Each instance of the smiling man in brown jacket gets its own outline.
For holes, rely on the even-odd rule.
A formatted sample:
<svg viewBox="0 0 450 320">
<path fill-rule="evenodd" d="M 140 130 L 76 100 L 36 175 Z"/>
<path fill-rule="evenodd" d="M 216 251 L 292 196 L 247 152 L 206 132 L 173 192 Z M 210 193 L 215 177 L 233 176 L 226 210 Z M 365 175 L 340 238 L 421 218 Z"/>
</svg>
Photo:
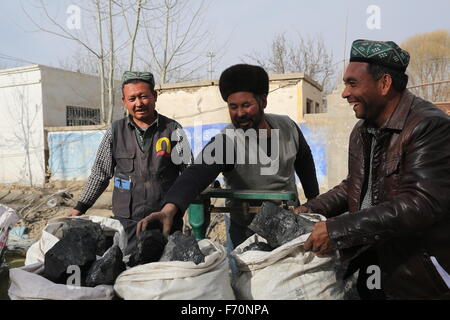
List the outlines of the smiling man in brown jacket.
<svg viewBox="0 0 450 320">
<path fill-rule="evenodd" d="M 350 260 L 348 275 L 359 269 L 358 290 L 362 299 L 450 299 L 450 118 L 433 104 L 414 95 L 406 89 L 408 78 L 405 72 L 409 62 L 409 54 L 392 42 L 357 40 L 352 45 L 350 62 L 344 76 L 345 89 L 341 95 L 352 106 L 357 118 L 361 119 L 355 126 L 350 136 L 348 176 L 342 183 L 323 195 L 309 201 L 299 211 L 321 213 L 329 218 L 326 222 L 318 223 L 304 247 L 321 255 L 336 249 L 340 249 L 343 257 Z M 370 286 L 374 271 L 379 270 L 381 287 Z"/>
</svg>

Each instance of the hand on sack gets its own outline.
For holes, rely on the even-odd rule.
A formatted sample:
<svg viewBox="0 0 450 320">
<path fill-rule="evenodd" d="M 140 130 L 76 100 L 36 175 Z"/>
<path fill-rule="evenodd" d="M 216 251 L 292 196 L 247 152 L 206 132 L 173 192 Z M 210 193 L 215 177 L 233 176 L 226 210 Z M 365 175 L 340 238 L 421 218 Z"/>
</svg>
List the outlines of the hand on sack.
<svg viewBox="0 0 450 320">
<path fill-rule="evenodd" d="M 302 205 L 300 206 L 295 208 L 293 212 L 296 214 L 308 213 L 312 213 L 312 211 L 309 207 Z"/>
<path fill-rule="evenodd" d="M 80 216 L 81 214 L 81 212 L 79 210 L 73 209 L 67 213 L 66 216 L 70 217 L 71 216 Z"/>
<path fill-rule="evenodd" d="M 314 228 L 310 236 L 307 240 L 304 245 L 304 249 L 307 251 L 311 251 L 318 256 L 324 256 L 332 254 L 333 252 L 328 234 L 326 223 L 324 220 L 315 224 Z"/>
<path fill-rule="evenodd" d="M 169 235 L 173 223 L 173 219 L 178 210 L 176 206 L 168 202 L 161 211 L 152 213 L 138 222 L 136 230 L 136 235 L 143 231 L 145 231 L 147 227 L 151 222 L 158 221 L 163 225 L 163 234 Z"/>
</svg>

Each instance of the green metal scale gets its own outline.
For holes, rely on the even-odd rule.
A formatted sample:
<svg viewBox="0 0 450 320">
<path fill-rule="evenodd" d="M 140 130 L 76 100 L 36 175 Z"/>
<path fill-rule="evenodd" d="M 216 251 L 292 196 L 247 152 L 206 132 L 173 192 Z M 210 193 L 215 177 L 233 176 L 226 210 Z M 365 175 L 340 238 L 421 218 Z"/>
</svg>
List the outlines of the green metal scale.
<svg viewBox="0 0 450 320">
<path fill-rule="evenodd" d="M 289 191 L 282 191 L 252 190 L 237 190 L 214 188 L 207 188 L 201 194 L 197 201 L 191 204 L 188 209 L 188 219 L 193 231 L 196 240 L 200 240 L 205 238 L 206 227 L 209 222 L 209 216 L 211 212 L 229 212 L 234 208 L 222 207 L 215 207 L 211 205 L 210 198 L 223 198 L 243 200 L 243 206 L 238 210 L 247 210 L 248 212 L 257 213 L 260 207 L 250 207 L 247 201 L 255 200 L 266 201 L 273 201 L 280 202 L 283 206 L 287 208 L 287 201 L 295 201 L 296 197 L 296 193 Z"/>
</svg>

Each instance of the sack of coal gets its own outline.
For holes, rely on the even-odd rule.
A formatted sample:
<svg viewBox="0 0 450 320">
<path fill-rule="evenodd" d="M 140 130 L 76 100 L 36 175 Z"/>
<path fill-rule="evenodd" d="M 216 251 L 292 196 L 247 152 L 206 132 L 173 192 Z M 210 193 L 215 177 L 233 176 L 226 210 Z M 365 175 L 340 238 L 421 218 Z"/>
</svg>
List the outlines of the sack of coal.
<svg viewBox="0 0 450 320">
<path fill-rule="evenodd" d="M 230 270 L 227 251 L 220 243 L 206 239 L 201 240 L 196 244 L 192 243 L 191 238 L 186 238 L 182 233 L 171 235 L 165 251 L 164 257 L 159 261 L 136 266 L 128 269 L 119 275 L 114 285 L 115 292 L 121 299 L 130 300 L 235 300 L 234 294 L 231 285 Z M 195 248 L 192 252 L 186 245 L 197 246 L 204 260 L 199 263 L 200 255 Z M 188 243 L 181 243 L 183 239 L 187 239 Z"/>
<path fill-rule="evenodd" d="M 127 236 L 121 223 L 117 220 L 104 217 L 88 216 L 81 217 L 64 217 L 49 221 L 43 231 L 40 239 L 28 249 L 24 267 L 11 269 L 10 274 L 11 283 L 8 293 L 9 297 L 14 300 L 30 299 L 35 300 L 112 300 L 115 296 L 114 290 L 108 279 L 111 270 L 114 278 L 119 269 L 115 267 L 109 270 L 104 267 L 113 261 L 119 265 L 117 247 L 123 252 L 127 245 Z M 50 280 L 43 276 L 52 270 L 46 268 L 47 259 L 55 261 L 54 267 L 58 270 L 63 270 L 67 262 L 60 262 L 70 260 L 73 264 L 65 270 L 66 275 L 60 274 L 61 278 Z M 88 277 L 92 278 L 92 283 L 108 282 L 110 284 L 100 284 L 93 287 L 85 287 Z M 101 231 L 107 239 L 106 244 L 95 242 L 102 238 L 94 230 Z M 97 272 L 93 272 L 99 268 L 106 271 L 105 277 L 101 280 Z M 108 249 L 102 257 L 97 255 L 111 242 L 112 237 L 112 247 Z M 100 229 L 90 224 L 91 223 L 99 225 Z M 90 223 L 79 221 L 74 220 L 86 220 Z"/>
<path fill-rule="evenodd" d="M 163 253 L 165 247 L 167 243 L 167 239 L 165 237 L 159 229 L 155 229 L 151 230 L 146 230 L 138 234 L 136 245 L 134 249 L 131 253 L 129 261 L 127 266 L 133 267 L 139 265 L 145 264 L 158 261 L 161 257 Z"/>
<path fill-rule="evenodd" d="M 269 245 L 265 242 L 259 241 L 256 237 L 256 241 L 250 244 L 242 249 L 242 252 L 251 251 L 262 251 L 269 252 L 273 250 L 274 248 Z"/>
<path fill-rule="evenodd" d="M 262 236 L 255 234 L 250 237 L 233 250 L 232 255 L 236 264 L 237 271 L 232 284 L 237 300 L 339 300 L 344 298 L 344 283 L 335 270 L 339 259 L 337 252 L 325 257 L 320 257 L 310 251 L 305 251 L 303 246 L 311 233 L 305 233 L 270 251 L 256 250 L 247 250 L 250 248 L 262 246 L 266 241 Z M 314 214 L 305 214 L 304 218 L 310 220 L 314 223 L 326 220 L 325 217 Z"/>
<path fill-rule="evenodd" d="M 186 235 L 179 231 L 169 236 L 168 242 L 165 248 L 162 256 L 160 261 L 185 261 L 183 262 L 192 261 L 197 265 L 205 261 L 205 256 L 201 251 L 195 238 L 191 235 Z"/>
<path fill-rule="evenodd" d="M 260 212 L 256 214 L 253 220 L 249 226 L 250 229 L 257 234 L 266 239 L 269 246 L 276 248 L 304 234 L 311 232 L 314 226 L 315 222 L 290 211 L 282 208 L 271 202 L 263 202 Z"/>
<path fill-rule="evenodd" d="M 70 230 L 82 229 L 87 230 L 100 230 L 103 232 L 97 232 L 96 256 L 103 256 L 103 252 L 113 245 L 117 245 L 121 248 L 122 252 L 127 245 L 127 237 L 124 229 L 122 225 L 118 220 L 104 217 L 94 216 L 82 216 L 80 217 L 64 217 L 50 220 L 43 230 L 41 238 L 28 249 L 26 256 L 25 265 L 30 265 L 40 262 L 44 263 L 44 259 L 46 252 L 50 250 L 54 245 L 62 239 L 65 234 Z M 104 241 L 101 240 L 104 235 Z"/>
<path fill-rule="evenodd" d="M 45 267 L 43 276 L 56 283 L 64 284 L 67 283 L 67 278 L 71 275 L 67 271 L 69 267 L 76 266 L 80 271 L 81 285 L 85 287 L 85 281 L 88 272 L 94 262 L 97 256 L 102 256 L 113 245 L 113 236 L 106 234 L 106 228 L 104 229 L 98 224 L 89 220 L 79 219 L 72 219 L 63 224 L 61 229 L 57 231 L 57 235 L 61 235 L 61 240 L 54 245 L 50 250 L 46 252 L 44 263 Z"/>
</svg>

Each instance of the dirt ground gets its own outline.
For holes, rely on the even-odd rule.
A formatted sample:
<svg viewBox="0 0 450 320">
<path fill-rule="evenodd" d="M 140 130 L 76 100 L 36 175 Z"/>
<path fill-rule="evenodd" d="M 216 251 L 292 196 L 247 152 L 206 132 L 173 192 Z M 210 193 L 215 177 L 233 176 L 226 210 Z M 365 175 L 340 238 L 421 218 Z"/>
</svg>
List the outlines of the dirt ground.
<svg viewBox="0 0 450 320">
<path fill-rule="evenodd" d="M 15 185 L 0 185 L 0 203 L 14 209 L 20 214 L 22 218 L 15 226 L 25 226 L 28 230 L 29 237 L 36 240 L 40 238 L 43 229 L 47 224 L 49 220 L 63 216 L 69 212 L 75 205 L 82 189 L 82 184 L 77 182 L 63 184 L 59 183 L 48 184 L 43 188 L 34 188 Z M 217 241 L 224 245 L 226 241 L 226 235 L 224 219 L 222 214 L 217 214 L 212 216 L 211 223 L 207 236 L 209 238 Z M 112 217 L 111 204 L 109 200 L 111 197 L 111 190 L 107 189 L 105 193 L 87 213 L 89 215 Z M 190 226 L 187 223 L 187 215 L 185 215 L 185 223 L 184 230 L 190 230 Z"/>
<path fill-rule="evenodd" d="M 12 185 L 0 185 L 0 203 L 14 209 L 23 218 L 14 226 L 25 226 L 28 230 L 29 237 L 35 239 L 40 238 L 41 232 L 49 220 L 63 216 L 70 211 L 72 207 L 76 204 L 76 199 L 81 191 L 81 187 L 77 185 L 71 186 L 65 189 L 43 188 L 35 188 Z M 108 216 L 112 215 L 111 209 L 93 209 L 88 213 L 92 215 Z"/>
</svg>

